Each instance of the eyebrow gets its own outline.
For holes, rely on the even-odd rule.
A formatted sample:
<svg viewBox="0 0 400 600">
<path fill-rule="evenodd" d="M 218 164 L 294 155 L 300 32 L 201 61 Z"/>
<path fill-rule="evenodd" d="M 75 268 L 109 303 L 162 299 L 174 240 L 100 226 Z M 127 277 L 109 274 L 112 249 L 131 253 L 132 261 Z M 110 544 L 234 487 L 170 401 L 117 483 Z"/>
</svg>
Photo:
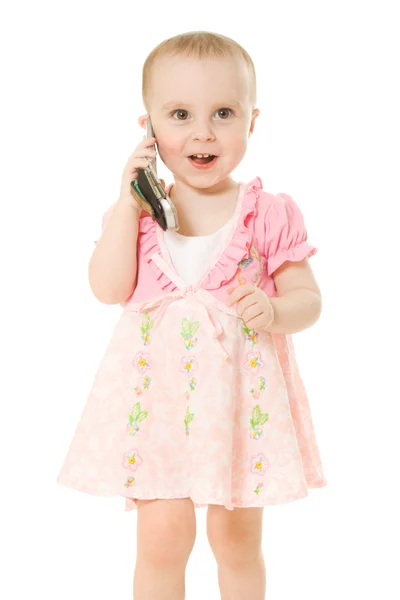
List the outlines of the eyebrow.
<svg viewBox="0 0 400 600">
<path fill-rule="evenodd" d="M 194 106 L 187 103 L 179 101 L 170 101 L 163 105 L 162 110 L 178 106 L 181 107 L 191 107 Z M 225 107 L 233 106 L 238 108 L 242 108 L 242 104 L 240 102 L 236 101 L 230 101 L 232 102 L 219 103 L 215 103 L 216 106 Z"/>
</svg>

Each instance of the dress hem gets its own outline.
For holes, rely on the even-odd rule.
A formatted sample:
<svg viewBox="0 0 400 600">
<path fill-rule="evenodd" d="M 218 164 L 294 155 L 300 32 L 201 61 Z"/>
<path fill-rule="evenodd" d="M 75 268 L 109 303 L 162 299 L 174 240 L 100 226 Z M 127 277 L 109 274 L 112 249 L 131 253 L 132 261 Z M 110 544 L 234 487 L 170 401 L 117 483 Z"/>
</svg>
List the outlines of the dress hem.
<svg viewBox="0 0 400 600">
<path fill-rule="evenodd" d="M 136 500 L 144 500 L 148 501 L 157 500 L 188 499 L 192 500 L 195 508 L 204 508 L 210 505 L 224 506 L 228 510 L 232 511 L 236 508 L 263 508 L 269 506 L 288 504 L 295 501 L 303 499 L 309 496 L 309 492 L 308 489 L 313 489 L 325 487 L 328 484 L 325 482 L 318 482 L 318 483 L 307 486 L 306 490 L 299 494 L 280 498 L 275 501 L 269 501 L 252 504 L 247 504 L 235 502 L 231 504 L 229 504 L 221 500 L 196 500 L 191 496 L 187 494 L 181 495 L 162 496 L 139 498 L 128 497 L 121 495 L 120 496 L 125 499 L 125 511 L 129 512 L 133 510 L 137 510 Z"/>
<path fill-rule="evenodd" d="M 309 495 L 309 489 L 322 488 L 328 485 L 325 478 L 311 482 L 307 482 L 301 493 L 295 494 L 278 496 L 275 501 L 264 501 L 260 500 L 258 503 L 250 504 L 235 502 L 229 503 L 220 499 L 216 499 L 206 500 L 193 497 L 189 493 L 181 494 L 162 495 L 153 496 L 145 494 L 141 498 L 137 497 L 132 497 L 121 494 L 109 492 L 94 492 L 90 490 L 69 485 L 65 482 L 57 481 L 62 486 L 92 495 L 104 497 L 120 497 L 125 499 L 125 511 L 137 510 L 136 500 L 150 500 L 163 499 L 167 500 L 178 499 L 191 499 L 196 508 L 206 507 L 209 505 L 216 505 L 223 506 L 228 510 L 232 511 L 236 508 L 257 508 L 276 505 L 285 504 L 305 498 Z"/>
</svg>

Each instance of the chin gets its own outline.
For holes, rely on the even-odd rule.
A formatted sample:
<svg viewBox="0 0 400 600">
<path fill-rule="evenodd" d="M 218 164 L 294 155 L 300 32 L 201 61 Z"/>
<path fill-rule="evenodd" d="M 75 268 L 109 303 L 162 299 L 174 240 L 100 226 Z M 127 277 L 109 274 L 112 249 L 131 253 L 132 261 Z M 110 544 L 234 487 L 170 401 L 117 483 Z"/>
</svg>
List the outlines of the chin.
<svg viewBox="0 0 400 600">
<path fill-rule="evenodd" d="M 194 188 L 201 189 L 207 189 L 213 187 L 217 185 L 227 178 L 230 175 L 215 175 L 204 173 L 200 173 L 197 175 L 182 175 L 175 175 L 176 178 L 182 181 L 186 184 Z"/>
</svg>

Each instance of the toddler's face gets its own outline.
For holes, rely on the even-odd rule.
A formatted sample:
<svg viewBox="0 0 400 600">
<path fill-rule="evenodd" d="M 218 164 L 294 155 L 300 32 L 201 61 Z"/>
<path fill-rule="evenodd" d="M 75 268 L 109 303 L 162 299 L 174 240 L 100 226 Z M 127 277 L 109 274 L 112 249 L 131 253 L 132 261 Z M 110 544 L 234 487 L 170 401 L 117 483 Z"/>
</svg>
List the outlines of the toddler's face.
<svg viewBox="0 0 400 600">
<path fill-rule="evenodd" d="M 247 66 L 244 62 L 229 58 L 210 60 L 176 57 L 162 57 L 154 64 L 151 76 L 150 97 L 150 113 L 160 155 L 165 164 L 175 177 L 196 188 L 207 188 L 215 185 L 227 177 L 241 161 L 246 151 L 249 136 L 253 129 L 255 120 L 259 113 L 258 108 L 253 111 L 250 102 L 250 77 Z M 205 170 L 197 169 L 189 157 L 195 154 L 208 154 L 217 156 L 210 168 Z M 139 124 L 145 127 L 146 115 L 139 118 Z"/>
</svg>

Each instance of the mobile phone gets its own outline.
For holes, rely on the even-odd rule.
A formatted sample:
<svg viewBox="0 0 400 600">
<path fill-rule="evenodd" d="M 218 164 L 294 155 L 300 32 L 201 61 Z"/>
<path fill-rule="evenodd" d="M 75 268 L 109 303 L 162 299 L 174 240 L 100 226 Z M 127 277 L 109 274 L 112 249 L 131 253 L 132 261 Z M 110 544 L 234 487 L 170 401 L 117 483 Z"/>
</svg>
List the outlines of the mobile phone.
<svg viewBox="0 0 400 600">
<path fill-rule="evenodd" d="M 144 169 L 139 168 L 137 179 L 131 182 L 131 192 L 142 208 L 152 216 L 152 217 L 164 231 L 169 230 L 177 231 L 179 227 L 176 208 L 167 194 L 160 180 L 157 175 L 156 164 L 156 159 L 152 157 L 148 159 L 150 165 Z M 150 117 L 150 114 L 147 119 L 147 139 L 155 137 Z"/>
</svg>

